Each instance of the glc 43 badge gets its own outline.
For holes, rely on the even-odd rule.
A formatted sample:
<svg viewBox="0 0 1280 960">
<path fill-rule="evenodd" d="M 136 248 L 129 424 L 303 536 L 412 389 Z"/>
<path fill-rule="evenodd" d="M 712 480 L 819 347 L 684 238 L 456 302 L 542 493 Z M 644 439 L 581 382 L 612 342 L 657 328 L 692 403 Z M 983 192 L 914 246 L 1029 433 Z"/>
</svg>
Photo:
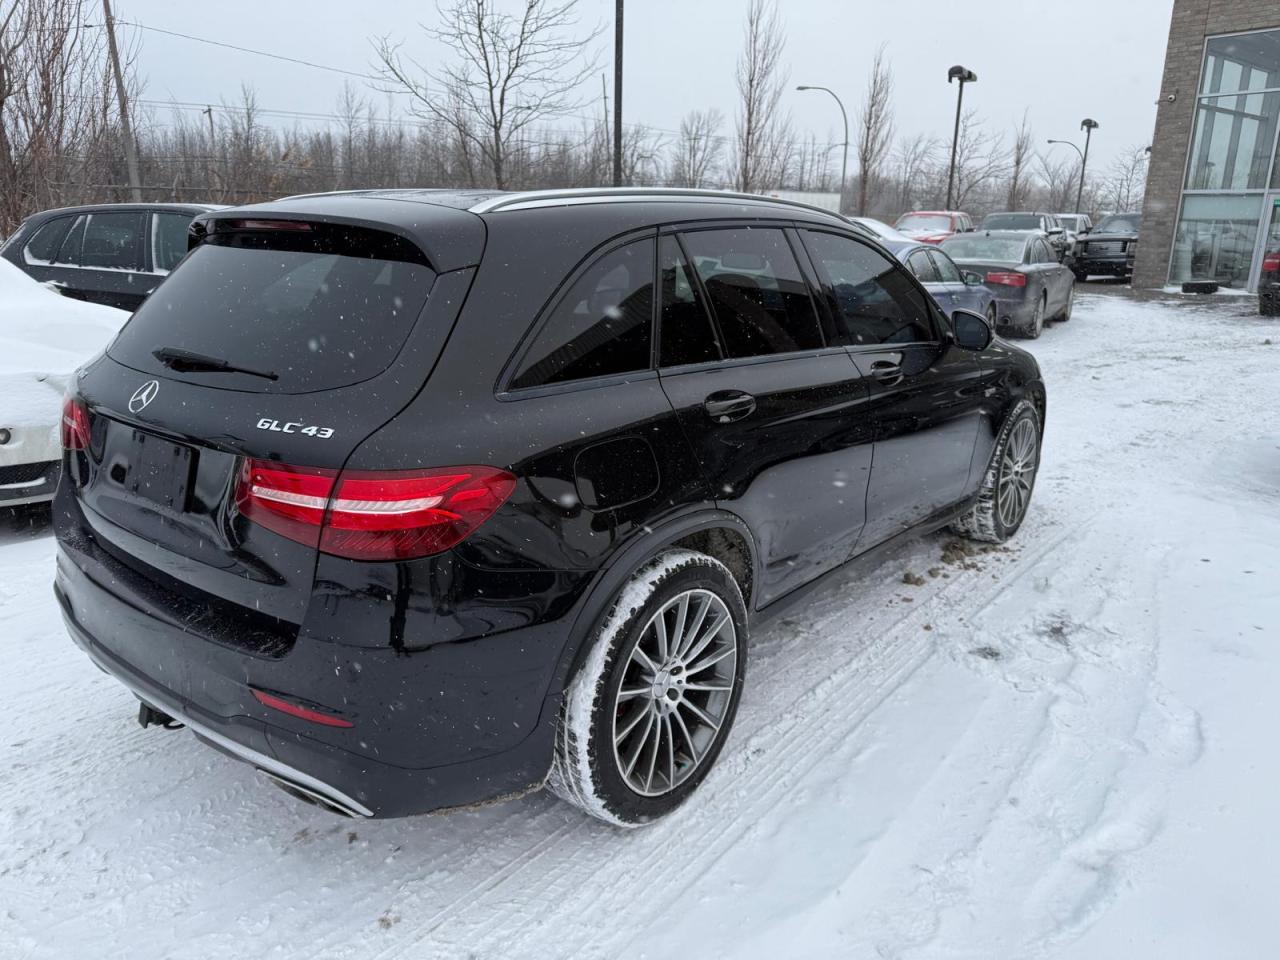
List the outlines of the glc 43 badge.
<svg viewBox="0 0 1280 960">
<path fill-rule="evenodd" d="M 294 422 L 290 421 L 284 422 L 269 418 L 261 418 L 257 424 L 257 429 L 286 433 L 297 433 L 322 439 L 331 438 L 334 434 L 334 429 L 326 426 L 307 425 L 301 422 Z"/>
</svg>

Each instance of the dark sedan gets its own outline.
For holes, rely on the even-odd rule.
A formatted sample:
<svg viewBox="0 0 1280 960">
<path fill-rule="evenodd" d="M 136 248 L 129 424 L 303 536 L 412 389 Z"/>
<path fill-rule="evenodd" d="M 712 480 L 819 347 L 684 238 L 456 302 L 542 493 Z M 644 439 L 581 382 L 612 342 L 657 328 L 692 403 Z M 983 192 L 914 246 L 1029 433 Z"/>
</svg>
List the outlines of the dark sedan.
<svg viewBox="0 0 1280 960">
<path fill-rule="evenodd" d="M 1073 302 L 1074 280 L 1070 268 L 1062 265 L 1046 240 L 1041 235 L 1017 231 L 991 231 L 952 237 L 940 246 L 962 269 L 979 273 L 995 295 L 999 325 L 1031 338 L 1039 337 L 1047 320 L 1070 320 Z"/>
<path fill-rule="evenodd" d="M 1104 275 L 1120 277 L 1128 277 L 1132 275 L 1141 224 L 1141 215 L 1137 213 L 1111 215 L 1102 219 L 1094 229 L 1077 240 L 1072 267 L 1077 280 L 1083 280 L 1090 275 Z"/>
<path fill-rule="evenodd" d="M 29 216 L 0 248 L 0 255 L 37 280 L 58 287 L 65 296 L 133 311 L 187 252 L 187 230 L 194 216 L 217 208 L 206 204 L 155 203 L 151 204 L 106 204 L 55 209 Z"/>
</svg>

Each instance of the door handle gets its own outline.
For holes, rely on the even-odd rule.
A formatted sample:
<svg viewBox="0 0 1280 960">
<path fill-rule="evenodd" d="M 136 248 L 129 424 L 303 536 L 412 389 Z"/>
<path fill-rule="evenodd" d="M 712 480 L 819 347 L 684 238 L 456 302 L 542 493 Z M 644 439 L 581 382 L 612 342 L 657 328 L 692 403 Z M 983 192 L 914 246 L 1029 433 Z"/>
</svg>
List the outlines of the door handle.
<svg viewBox="0 0 1280 960">
<path fill-rule="evenodd" d="M 744 418 L 756 410 L 756 401 L 754 397 L 742 391 L 718 391 L 706 397 L 703 405 L 708 415 L 718 422 L 725 423 Z"/>
<path fill-rule="evenodd" d="M 891 384 L 897 383 L 903 379 L 903 373 L 900 363 L 884 360 L 873 361 L 870 367 L 873 376 L 882 383 Z"/>
</svg>

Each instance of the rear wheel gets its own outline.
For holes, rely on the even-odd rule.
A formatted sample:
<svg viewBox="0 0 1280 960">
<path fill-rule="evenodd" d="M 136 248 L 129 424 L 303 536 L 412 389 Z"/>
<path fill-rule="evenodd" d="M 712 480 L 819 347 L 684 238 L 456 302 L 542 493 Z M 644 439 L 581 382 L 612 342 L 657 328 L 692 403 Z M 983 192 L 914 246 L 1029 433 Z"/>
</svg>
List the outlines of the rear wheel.
<svg viewBox="0 0 1280 960">
<path fill-rule="evenodd" d="M 746 609 L 732 573 L 713 557 L 687 550 L 670 550 L 645 565 L 622 590 L 595 636 L 587 661 L 566 693 L 549 786 L 558 796 L 604 821 L 631 828 L 662 817 L 687 799 L 714 765 L 736 714 L 746 663 Z"/>
<path fill-rule="evenodd" d="M 1041 422 L 1036 406 L 1030 400 L 1022 400 L 1013 409 L 1001 430 L 976 503 L 971 509 L 952 524 L 953 530 L 968 538 L 988 542 L 1001 543 L 1013 535 L 1024 520 L 1030 501 L 1038 468 L 1041 442 Z"/>
<path fill-rule="evenodd" d="M 1024 336 L 1030 339 L 1039 338 L 1043 330 L 1047 305 L 1047 293 L 1042 293 L 1036 303 L 1032 317 L 1028 324 L 1022 331 Z"/>
</svg>

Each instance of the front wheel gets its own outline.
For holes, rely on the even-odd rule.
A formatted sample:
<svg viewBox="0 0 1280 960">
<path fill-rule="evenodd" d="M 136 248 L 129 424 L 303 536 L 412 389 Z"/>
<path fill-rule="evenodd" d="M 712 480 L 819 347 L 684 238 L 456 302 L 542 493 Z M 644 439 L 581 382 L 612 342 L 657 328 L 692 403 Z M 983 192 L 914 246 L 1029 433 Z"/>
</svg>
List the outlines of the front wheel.
<svg viewBox="0 0 1280 960">
<path fill-rule="evenodd" d="M 668 550 L 640 569 L 620 592 L 611 610 L 594 636 L 586 662 L 568 690 L 562 713 L 549 785 L 557 795 L 599 819 L 631 828 L 658 819 L 679 806 L 699 785 L 717 759 L 736 714 L 746 663 L 747 617 L 742 594 L 731 572 L 713 557 L 687 550 Z"/>
<path fill-rule="evenodd" d="M 977 501 L 969 511 L 952 523 L 954 531 L 968 538 L 986 542 L 1001 543 L 1013 536 L 1025 518 L 1033 490 L 1039 463 L 1041 440 L 1041 420 L 1035 404 L 1028 400 L 1021 400 L 1012 410 L 1000 432 Z"/>
</svg>

